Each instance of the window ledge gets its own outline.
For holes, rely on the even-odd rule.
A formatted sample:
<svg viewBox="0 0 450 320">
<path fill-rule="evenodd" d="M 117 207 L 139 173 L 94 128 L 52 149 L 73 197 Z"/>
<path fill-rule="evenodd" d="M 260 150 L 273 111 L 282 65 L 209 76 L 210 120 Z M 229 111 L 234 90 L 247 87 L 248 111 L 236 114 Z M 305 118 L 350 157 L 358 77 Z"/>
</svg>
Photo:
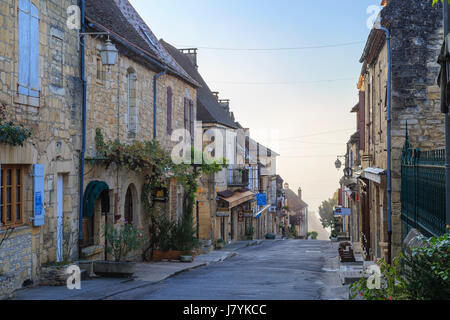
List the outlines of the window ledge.
<svg viewBox="0 0 450 320">
<path fill-rule="evenodd" d="M 15 96 L 14 102 L 18 104 L 30 106 L 35 107 L 40 107 L 40 98 L 38 97 L 33 97 L 17 93 Z"/>
</svg>

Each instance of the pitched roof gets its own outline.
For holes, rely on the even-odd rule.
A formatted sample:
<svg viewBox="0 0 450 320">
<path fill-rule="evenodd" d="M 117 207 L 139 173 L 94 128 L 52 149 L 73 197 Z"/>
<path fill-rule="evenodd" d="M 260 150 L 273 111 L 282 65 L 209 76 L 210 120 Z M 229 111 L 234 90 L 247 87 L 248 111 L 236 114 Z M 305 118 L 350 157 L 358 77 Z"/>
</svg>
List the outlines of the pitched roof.
<svg viewBox="0 0 450 320">
<path fill-rule="evenodd" d="M 166 67 L 168 71 L 180 77 L 184 80 L 190 82 L 193 86 L 198 86 L 198 83 L 190 77 L 188 73 L 176 63 L 168 52 L 161 46 L 156 37 L 128 0 L 86 0 L 86 17 L 89 23 L 94 25 L 117 35 L 128 44 L 141 51 Z"/>
<path fill-rule="evenodd" d="M 288 206 L 290 210 L 290 211 L 294 211 L 297 212 L 304 208 L 309 206 L 307 203 L 300 199 L 296 193 L 290 189 L 288 189 L 284 192 L 286 192 L 286 196 L 288 200 Z"/>
<path fill-rule="evenodd" d="M 239 128 L 229 113 L 221 106 L 201 75 L 188 57 L 173 46 L 161 39 L 160 42 L 165 49 L 169 52 L 176 61 L 194 80 L 200 84 L 200 86 L 197 91 L 197 98 L 198 102 L 197 107 L 197 119 L 207 123 L 216 123 L 235 129 Z"/>
</svg>

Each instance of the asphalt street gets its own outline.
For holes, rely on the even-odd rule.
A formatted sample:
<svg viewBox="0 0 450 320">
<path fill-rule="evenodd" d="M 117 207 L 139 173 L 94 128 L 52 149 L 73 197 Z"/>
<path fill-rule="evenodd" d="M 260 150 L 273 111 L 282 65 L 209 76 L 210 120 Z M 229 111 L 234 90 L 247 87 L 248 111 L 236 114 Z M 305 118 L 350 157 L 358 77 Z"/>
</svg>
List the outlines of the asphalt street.
<svg viewBox="0 0 450 320">
<path fill-rule="evenodd" d="M 307 300 L 330 299 L 346 299 L 348 295 L 348 289 L 340 284 L 337 273 L 338 266 L 337 257 L 337 251 L 329 241 L 299 240 L 275 240 L 265 241 L 259 245 L 238 250 L 236 256 L 225 261 L 185 272 L 172 277 L 162 282 L 131 290 L 109 297 L 109 299 L 126 300 L 242 300 Z"/>
</svg>

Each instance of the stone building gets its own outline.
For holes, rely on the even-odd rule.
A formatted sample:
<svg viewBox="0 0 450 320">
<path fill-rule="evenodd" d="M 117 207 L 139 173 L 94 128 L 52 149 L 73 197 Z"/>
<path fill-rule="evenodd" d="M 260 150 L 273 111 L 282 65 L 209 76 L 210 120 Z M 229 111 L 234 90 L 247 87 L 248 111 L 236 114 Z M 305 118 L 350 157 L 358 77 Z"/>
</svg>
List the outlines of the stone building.
<svg viewBox="0 0 450 320">
<path fill-rule="evenodd" d="M 89 27 L 89 32 L 105 32 L 107 36 L 89 36 L 86 40 L 87 88 L 87 137 L 86 158 L 95 158 L 97 154 L 95 141 L 96 131 L 100 129 L 106 141 L 118 141 L 128 145 L 134 141 L 150 141 L 156 139 L 165 150 L 171 152 L 178 140 L 172 141 L 172 134 L 179 129 L 185 130 L 193 135 L 196 113 L 198 83 L 183 70 L 166 50 L 127 0 L 111 0 L 101 1 L 87 0 L 86 5 L 86 21 Z M 86 162 L 84 185 L 85 198 L 95 197 L 95 205 L 93 210 L 85 212 L 82 223 L 82 258 L 88 260 L 104 259 L 105 253 L 105 240 L 102 236 L 104 224 L 114 224 L 123 219 L 137 228 L 148 237 L 149 218 L 143 207 L 141 196 L 144 178 L 134 173 L 114 167 L 106 168 Z M 183 212 L 183 199 L 184 191 L 174 178 L 168 177 L 169 186 L 162 196 L 159 210 L 176 221 Z M 108 37 L 119 50 L 117 62 L 114 66 L 108 67 L 102 65 L 99 50 L 104 44 Z M 100 184 L 104 184 L 101 193 L 92 194 Z M 136 252 L 133 259 L 142 259 L 141 252 Z M 187 136 L 182 139 L 190 140 Z"/>
<path fill-rule="evenodd" d="M 1 191 L 0 202 L 0 213 L 1 221 L 0 240 L 5 234 L 7 228 L 15 228 L 0 249 L 0 288 L 13 290 L 39 281 L 39 271 L 42 266 L 55 263 L 63 259 L 62 244 L 62 234 L 73 233 L 76 238 L 78 202 L 78 175 L 81 123 L 81 91 L 79 67 L 78 32 L 67 28 L 67 8 L 79 2 L 74 0 L 49 1 L 43 0 L 1 0 L 0 8 L 0 123 L 12 121 L 14 125 L 22 125 L 31 131 L 31 135 L 22 146 L 14 146 L 0 140 Z M 9 285 L 2 282 L 4 277 L 9 278 Z M 0 297 L 5 293 L 0 291 Z"/>
<path fill-rule="evenodd" d="M 437 6 L 433 8 L 425 1 L 417 0 L 406 2 L 399 0 L 382 1 L 384 6 L 380 14 L 382 25 L 389 29 L 391 34 L 392 78 L 392 146 L 391 150 L 392 172 L 392 256 L 397 256 L 401 248 L 401 156 L 408 125 L 411 144 L 423 150 L 437 149 L 444 146 L 444 118 L 440 111 L 440 90 L 436 83 L 439 72 L 437 61 L 443 37 L 442 28 L 442 10 Z M 387 258 L 388 249 L 386 188 L 387 148 L 387 45 L 384 31 L 372 29 L 360 61 L 363 65 L 358 88 L 361 92 L 358 113 L 359 117 L 360 155 L 362 170 L 359 176 L 360 209 L 359 214 L 360 239 L 368 259 Z"/>
</svg>

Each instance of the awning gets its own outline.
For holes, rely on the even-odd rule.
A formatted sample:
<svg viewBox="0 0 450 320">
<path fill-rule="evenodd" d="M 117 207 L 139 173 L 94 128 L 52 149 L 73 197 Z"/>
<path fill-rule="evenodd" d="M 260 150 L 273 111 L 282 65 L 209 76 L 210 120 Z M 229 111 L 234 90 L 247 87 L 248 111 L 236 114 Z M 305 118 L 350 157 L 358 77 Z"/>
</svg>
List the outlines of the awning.
<svg viewBox="0 0 450 320">
<path fill-rule="evenodd" d="M 376 183 L 381 184 L 382 180 L 382 177 L 385 175 L 386 171 L 386 170 L 379 168 L 367 168 L 365 169 L 364 169 L 361 175 L 361 177 L 367 179 Z"/>
<path fill-rule="evenodd" d="M 229 209 L 233 208 L 241 204 L 251 200 L 254 199 L 255 195 L 254 193 L 250 191 L 240 192 L 236 191 L 232 196 L 228 197 L 224 197 L 219 195 L 219 198 L 229 203 Z"/>
<path fill-rule="evenodd" d="M 105 182 L 97 181 L 93 181 L 88 184 L 84 193 L 83 202 L 83 217 L 89 218 L 92 217 L 94 209 L 95 200 L 99 198 L 103 191 L 109 190 L 109 186 Z M 109 196 L 102 198 L 102 212 L 109 212 Z"/>
<path fill-rule="evenodd" d="M 266 211 L 272 206 L 270 205 L 268 205 L 261 210 L 256 213 L 254 217 L 257 218 L 258 218 Z"/>
</svg>

